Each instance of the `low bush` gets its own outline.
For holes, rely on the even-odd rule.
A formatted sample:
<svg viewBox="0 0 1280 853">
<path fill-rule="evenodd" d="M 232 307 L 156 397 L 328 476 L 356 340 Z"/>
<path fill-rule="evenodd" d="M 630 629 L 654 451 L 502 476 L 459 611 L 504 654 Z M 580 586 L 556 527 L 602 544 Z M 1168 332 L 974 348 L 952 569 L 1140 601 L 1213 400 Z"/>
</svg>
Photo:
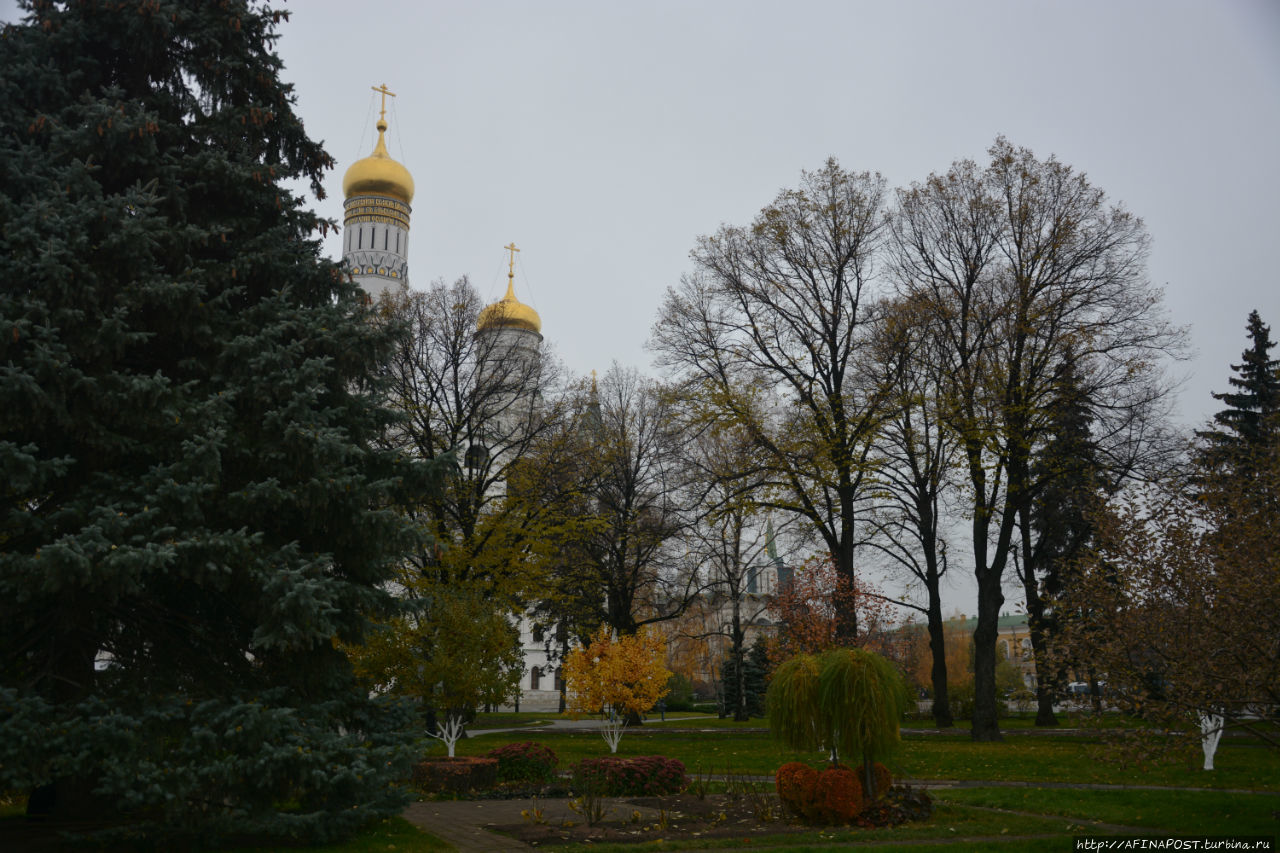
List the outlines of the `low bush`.
<svg viewBox="0 0 1280 853">
<path fill-rule="evenodd" d="M 659 756 L 644 756 L 628 758 L 615 756 L 584 759 L 573 767 L 573 781 L 575 788 L 591 791 L 601 796 L 660 796 L 681 793 L 688 785 L 684 764 L 677 760 Z"/>
<path fill-rule="evenodd" d="M 893 826 L 910 821 L 927 821 L 933 814 L 933 802 L 928 792 L 922 789 L 918 790 L 906 787 L 892 787 L 877 801 L 866 804 L 853 821 L 856 825 L 868 828 Z"/>
<path fill-rule="evenodd" d="M 846 824 L 854 821 L 872 801 L 882 799 L 890 790 L 891 774 L 886 766 L 878 762 L 873 763 L 874 789 L 869 796 L 865 793 L 861 778 L 861 766 L 853 768 L 844 765 L 819 771 L 801 762 L 791 762 L 780 767 L 775 777 L 779 798 L 792 813 L 807 820 L 828 824 Z"/>
<path fill-rule="evenodd" d="M 809 811 L 815 799 L 814 792 L 819 772 L 806 764 L 799 762 L 790 762 L 780 767 L 775 776 L 777 792 L 782 803 L 797 816 L 808 819 L 813 819 Z"/>
<path fill-rule="evenodd" d="M 414 786 L 425 792 L 462 796 L 472 791 L 484 791 L 497 785 L 498 759 L 485 757 L 439 757 L 421 761 L 414 766 L 412 781 Z"/>
<path fill-rule="evenodd" d="M 556 767 L 559 760 L 553 750 L 535 742 L 510 743 L 491 750 L 486 755 L 498 761 L 497 778 L 500 783 L 509 784 L 546 784 L 554 780 Z"/>
<path fill-rule="evenodd" d="M 952 686 L 948 685 L 947 695 L 949 709 L 954 720 L 971 720 L 973 716 L 975 697 L 975 692 L 972 682 Z"/>
<path fill-rule="evenodd" d="M 694 691 L 689 679 L 678 673 L 673 673 L 667 681 L 668 694 L 663 699 L 665 710 L 669 712 L 688 712 L 693 710 L 694 704 Z"/>
<path fill-rule="evenodd" d="M 812 815 L 811 819 L 832 825 L 848 824 L 862 811 L 864 801 L 862 785 L 854 772 L 844 767 L 826 769 L 819 774 L 813 789 L 813 800 L 806 805 L 806 812 Z"/>
<path fill-rule="evenodd" d="M 972 720 L 974 712 L 975 696 L 975 689 L 972 681 L 953 687 L 948 685 L 948 705 L 954 720 Z M 1008 709 L 1006 703 L 1002 701 L 996 701 L 997 717 L 1002 718 L 1008 717 Z"/>
</svg>

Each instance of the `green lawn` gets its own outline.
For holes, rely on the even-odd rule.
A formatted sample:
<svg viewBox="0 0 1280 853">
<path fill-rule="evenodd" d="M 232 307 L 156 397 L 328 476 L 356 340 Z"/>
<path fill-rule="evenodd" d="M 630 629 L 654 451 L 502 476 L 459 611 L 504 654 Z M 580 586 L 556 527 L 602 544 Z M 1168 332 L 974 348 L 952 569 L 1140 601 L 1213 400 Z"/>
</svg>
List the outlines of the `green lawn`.
<svg viewBox="0 0 1280 853">
<path fill-rule="evenodd" d="M 974 788 L 937 790 L 935 800 L 955 804 L 979 806 L 1025 812 L 1052 813 L 1082 820 L 1141 827 L 1177 834 L 1229 835 L 1234 834 L 1276 834 L 1280 826 L 1274 814 L 1280 807 L 1280 798 L 1273 794 L 1244 794 L 1220 792 L 1122 790 L 1102 791 L 1061 789 Z"/>
<path fill-rule="evenodd" d="M 1226 741 L 1219 748 L 1213 773 L 1200 770 L 1198 753 L 1178 762 L 1143 767 L 1123 766 L 1107 760 L 1107 747 L 1095 739 L 1070 735 L 1010 736 L 1000 743 L 973 743 L 966 734 L 914 735 L 907 730 L 899 754 L 888 763 L 897 776 L 904 778 L 1154 785 L 1280 791 L 1280 752 L 1260 746 Z M 698 770 L 770 775 L 783 763 L 802 757 L 776 744 L 764 731 L 738 731 L 722 726 L 670 727 L 652 725 L 624 734 L 617 754 L 629 756 L 659 754 L 682 760 L 690 772 Z M 604 742 L 596 732 L 540 731 L 528 737 L 555 750 L 564 769 L 580 759 L 608 754 Z M 510 733 L 469 738 L 457 744 L 459 755 L 479 755 L 514 739 Z M 822 756 L 809 756 L 816 764 Z"/>
<path fill-rule="evenodd" d="M 1223 741 L 1211 773 L 1199 769 L 1199 750 L 1176 763 L 1128 768 L 1106 760 L 1106 746 L 1093 734 L 1015 734 L 1029 725 L 1027 721 L 1006 721 L 1010 736 L 1000 743 L 975 744 L 964 730 L 931 736 L 905 729 L 902 747 L 890 766 L 900 778 L 1025 782 L 1029 785 L 935 789 L 936 814 L 929 823 L 881 830 L 832 829 L 771 838 L 764 835 L 715 841 L 590 846 L 578 849 L 624 853 L 664 850 L 748 848 L 779 852 L 845 849 L 891 842 L 913 853 L 932 851 L 1067 851 L 1074 835 L 1107 834 L 1094 821 L 1153 833 L 1276 836 L 1280 831 L 1280 752 L 1237 739 Z M 774 744 L 758 719 L 745 724 L 705 716 L 642 727 L 623 735 L 619 755 L 668 755 L 713 778 L 731 774 L 771 775 L 780 764 L 800 757 Z M 597 733 L 535 729 L 469 738 L 458 744 L 459 755 L 475 755 L 512 741 L 535 740 L 556 750 L 563 770 L 581 758 L 606 755 L 608 749 Z M 397 818 L 379 823 L 346 844 L 306 849 L 323 853 L 372 853 L 376 851 L 446 851 L 450 846 Z M 521 728 L 555 717 L 546 714 L 484 715 L 472 728 Z M 1180 790 L 1088 790 L 1054 787 L 1050 783 L 1145 785 L 1162 786 Z M 292 850 L 300 848 L 253 848 L 239 853 Z M 1249 790 L 1253 793 L 1191 788 Z M 822 756 L 808 756 L 817 767 Z"/>
<path fill-rule="evenodd" d="M 1068 822 L 1056 817 L 996 814 L 989 811 L 970 807 L 940 803 L 931 822 L 926 825 L 906 825 L 885 829 L 847 829 L 833 828 L 770 838 L 766 836 L 747 840 L 752 849 L 796 850 L 844 848 L 857 843 L 869 844 L 891 841 L 897 845 L 914 840 L 925 842 L 947 839 L 971 837 L 993 838 L 1043 835 L 1049 838 L 1064 831 Z M 643 845 L 613 844 L 571 845 L 555 849 L 563 851 L 605 851 L 609 853 L 635 853 L 639 851 L 742 848 L 744 838 L 730 838 L 704 841 L 683 840 L 678 843 L 652 842 Z M 915 852 L 925 848 L 910 845 L 907 849 Z"/>
</svg>

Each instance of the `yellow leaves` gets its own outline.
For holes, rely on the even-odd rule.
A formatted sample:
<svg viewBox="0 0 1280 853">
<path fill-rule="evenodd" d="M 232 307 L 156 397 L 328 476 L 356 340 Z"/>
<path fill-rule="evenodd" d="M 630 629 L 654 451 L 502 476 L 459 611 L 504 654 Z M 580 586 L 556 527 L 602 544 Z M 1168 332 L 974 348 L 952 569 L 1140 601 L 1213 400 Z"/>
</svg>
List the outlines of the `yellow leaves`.
<svg viewBox="0 0 1280 853">
<path fill-rule="evenodd" d="M 619 714 L 643 713 L 651 709 L 668 692 L 666 684 L 672 673 L 665 668 L 666 644 L 661 636 L 642 629 L 633 635 L 613 637 L 609 629 L 603 627 L 595 634 L 589 647 L 573 649 L 565 663 L 564 672 L 570 695 L 570 711 L 576 715 L 612 712 Z"/>
</svg>

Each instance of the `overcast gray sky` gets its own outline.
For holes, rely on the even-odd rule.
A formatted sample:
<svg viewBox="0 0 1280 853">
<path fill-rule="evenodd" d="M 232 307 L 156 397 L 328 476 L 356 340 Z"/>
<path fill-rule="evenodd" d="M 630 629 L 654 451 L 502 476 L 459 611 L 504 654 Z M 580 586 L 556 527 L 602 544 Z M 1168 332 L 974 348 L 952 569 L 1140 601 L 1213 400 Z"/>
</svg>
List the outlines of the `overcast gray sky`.
<svg viewBox="0 0 1280 853">
<path fill-rule="evenodd" d="M 899 187 L 966 157 L 982 162 L 996 134 L 1072 165 L 1146 221 L 1153 240 L 1149 277 L 1164 290 L 1171 319 L 1188 328 L 1197 359 L 1173 369 L 1187 378 L 1180 405 L 1186 421 L 1197 423 L 1219 408 L 1208 392 L 1225 390 L 1230 363 L 1240 361 L 1247 313 L 1255 307 L 1280 335 L 1280 211 L 1280 4 L 1261 0 L 1009 2 L 365 2 L 297 2 L 279 47 L 309 129 L 339 161 L 323 211 L 340 219 L 341 172 L 372 149 L 377 83 L 396 91 L 389 146 L 416 178 L 409 273 L 412 285 L 468 274 L 486 298 L 497 299 L 505 288 L 505 243 L 518 244 L 517 295 L 541 312 L 544 333 L 573 371 L 606 370 L 613 360 L 647 370 L 646 339 L 665 289 L 679 282 L 695 239 L 725 223 L 744 224 L 777 193 L 832 155 L 850 169 L 878 171 Z M 973 613 L 974 585 L 959 559 L 947 609 Z"/>
<path fill-rule="evenodd" d="M 643 347 L 664 291 L 686 271 L 693 240 L 725 223 L 744 224 L 779 191 L 832 155 L 847 169 L 880 171 L 896 187 L 921 179 L 962 157 L 982 161 L 996 134 L 1072 165 L 1145 220 L 1153 239 L 1149 277 L 1164 290 L 1171 319 L 1188 328 L 1197 359 L 1174 369 L 1188 377 L 1180 407 L 1187 422 L 1200 422 L 1218 408 L 1208 391 L 1225 389 L 1230 366 L 1245 348 L 1245 315 L 1256 307 L 1280 336 L 1280 282 L 1275 251 L 1280 235 L 1280 4 L 1272 0 L 1122 0 L 918 2 L 648 2 L 297 0 L 278 46 L 308 129 L 338 161 L 320 211 L 340 221 L 342 173 L 372 149 L 378 83 L 394 90 L 389 148 L 416 178 L 409 266 L 413 286 L 468 274 L 486 298 L 500 298 L 505 286 L 505 243 L 518 244 L 517 295 L 541 313 L 544 333 L 575 373 L 607 369 L 613 360 L 647 370 L 650 358 Z M 1 18 L 14 19 L 12 0 L 0 0 Z M 973 612 L 967 593 L 954 606 Z"/>
<path fill-rule="evenodd" d="M 541 313 L 546 334 L 575 372 L 607 369 L 611 361 L 648 368 L 644 344 L 663 293 L 688 269 L 693 240 L 725 223 L 744 224 L 780 190 L 833 155 L 847 168 L 882 172 L 892 185 L 906 185 L 965 157 L 981 160 L 996 135 L 1071 164 L 1145 220 L 1153 239 L 1150 279 L 1164 288 L 1172 320 L 1189 327 L 1197 360 L 1178 369 L 1191 376 L 1183 395 L 1184 416 L 1196 422 L 1217 409 L 1207 392 L 1224 389 L 1231 362 L 1240 360 L 1247 312 L 1256 307 L 1280 334 L 1280 285 L 1275 248 L 1280 236 L 1280 4 L 1261 0 L 1010 2 L 363 2 L 293 2 L 279 48 L 308 128 L 338 160 L 322 210 L 340 220 L 342 172 L 372 149 L 377 83 L 396 91 L 389 147 L 416 177 L 409 276 L 415 286 L 468 274 L 486 297 L 499 298 L 505 285 L 505 243 L 519 245 L 518 295 Z"/>
</svg>

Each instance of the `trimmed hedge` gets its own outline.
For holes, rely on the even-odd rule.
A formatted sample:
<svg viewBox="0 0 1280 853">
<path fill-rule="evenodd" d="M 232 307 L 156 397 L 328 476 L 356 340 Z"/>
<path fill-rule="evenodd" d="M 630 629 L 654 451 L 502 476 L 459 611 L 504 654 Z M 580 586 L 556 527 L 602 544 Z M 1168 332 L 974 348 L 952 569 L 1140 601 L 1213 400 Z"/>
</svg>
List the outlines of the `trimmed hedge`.
<svg viewBox="0 0 1280 853">
<path fill-rule="evenodd" d="M 677 760 L 659 756 L 644 756 L 628 758 L 616 756 L 607 756 L 593 759 L 584 759 L 573 767 L 573 782 L 575 788 L 590 790 L 602 796 L 659 796 L 681 793 L 688 785 L 684 764 Z"/>
<path fill-rule="evenodd" d="M 443 793 L 461 796 L 471 791 L 486 790 L 496 786 L 498 773 L 498 759 L 485 757 L 439 757 L 424 760 L 414 766 L 412 781 L 414 785 L 427 793 Z"/>
<path fill-rule="evenodd" d="M 509 744 L 490 750 L 486 757 L 497 759 L 498 763 L 497 778 L 500 783 L 520 783 L 545 784 L 554 780 L 558 758 L 552 749 L 535 742 L 510 743 Z"/>
</svg>

